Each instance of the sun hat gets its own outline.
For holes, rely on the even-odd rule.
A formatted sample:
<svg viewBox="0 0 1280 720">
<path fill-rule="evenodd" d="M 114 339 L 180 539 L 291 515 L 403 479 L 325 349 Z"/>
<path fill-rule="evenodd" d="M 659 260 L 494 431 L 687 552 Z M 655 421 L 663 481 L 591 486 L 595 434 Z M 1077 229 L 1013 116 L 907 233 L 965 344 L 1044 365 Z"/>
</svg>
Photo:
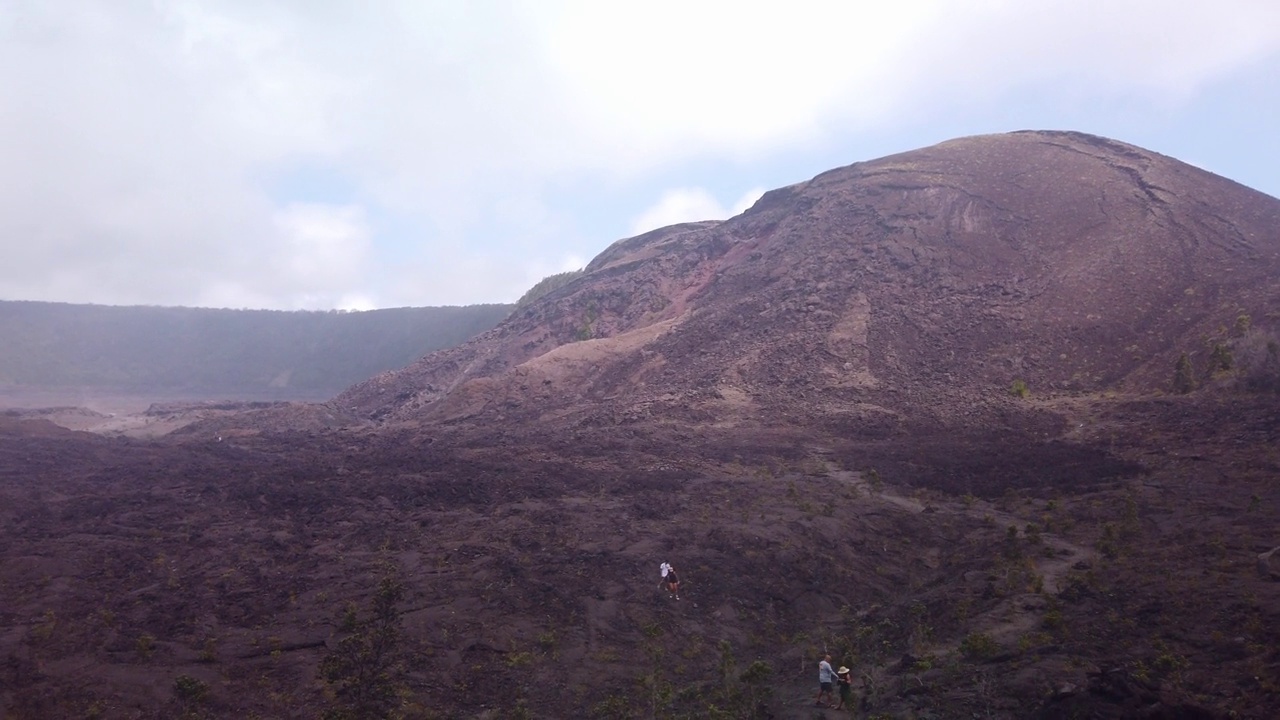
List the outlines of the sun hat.
<svg viewBox="0 0 1280 720">
<path fill-rule="evenodd" d="M 849 667 L 841 666 L 837 671 L 838 675 L 848 674 L 850 671 Z"/>
</svg>

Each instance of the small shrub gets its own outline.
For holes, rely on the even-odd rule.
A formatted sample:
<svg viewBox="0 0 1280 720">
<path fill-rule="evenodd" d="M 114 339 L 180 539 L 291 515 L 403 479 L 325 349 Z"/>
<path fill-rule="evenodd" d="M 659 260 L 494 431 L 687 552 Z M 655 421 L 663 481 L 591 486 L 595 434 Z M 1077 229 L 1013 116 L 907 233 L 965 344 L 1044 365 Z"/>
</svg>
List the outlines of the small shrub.
<svg viewBox="0 0 1280 720">
<path fill-rule="evenodd" d="M 1174 376 L 1172 386 L 1174 391 L 1180 394 L 1186 394 L 1194 390 L 1196 385 L 1192 366 L 1188 355 L 1184 352 L 1179 357 L 1175 365 Z"/>
<path fill-rule="evenodd" d="M 154 652 L 155 648 L 155 637 L 148 633 L 144 633 L 135 640 L 135 649 L 138 655 L 143 659 L 149 659 Z"/>
<path fill-rule="evenodd" d="M 522 698 L 517 700 L 515 706 L 511 709 L 509 717 L 513 720 L 532 720 L 533 716 L 527 705 L 525 700 Z"/>
<path fill-rule="evenodd" d="M 1042 624 L 1046 629 L 1053 630 L 1061 629 L 1064 625 L 1064 619 L 1061 610 L 1055 607 L 1048 609 L 1042 619 Z"/>
<path fill-rule="evenodd" d="M 591 711 L 592 717 L 610 720 L 634 717 L 630 703 L 624 696 L 616 695 L 611 695 L 604 700 L 596 704 Z"/>
<path fill-rule="evenodd" d="M 1212 347 L 1209 358 L 1209 365 L 1208 370 L 1210 375 L 1231 370 L 1234 364 L 1233 354 L 1229 347 L 1223 343 L 1215 343 Z"/>
<path fill-rule="evenodd" d="M 762 660 L 754 660 L 739 676 L 739 680 L 749 685 L 764 685 L 768 680 L 772 673 L 772 667 Z"/>
<path fill-rule="evenodd" d="M 506 664 L 510 667 L 520 667 L 532 664 L 534 657 L 532 653 L 523 651 L 509 654 L 506 659 Z"/>
<path fill-rule="evenodd" d="M 1025 398 L 1029 396 L 1029 389 L 1025 381 L 1020 379 L 1015 379 L 1012 383 L 1009 389 L 1009 392 L 1012 396 L 1020 398 Z"/>
<path fill-rule="evenodd" d="M 1040 526 L 1034 523 L 1027 523 L 1024 529 L 1024 533 L 1029 543 L 1034 544 L 1040 544 L 1042 541 Z"/>
<path fill-rule="evenodd" d="M 214 663 L 217 659 L 217 642 L 215 638 L 210 637 L 205 640 L 199 655 L 200 662 L 207 663 Z"/>
<path fill-rule="evenodd" d="M 358 614 L 359 610 L 358 605 L 354 602 L 348 602 L 345 606 L 339 622 L 339 627 L 342 632 L 354 632 L 358 625 Z"/>
<path fill-rule="evenodd" d="M 548 630 L 538 635 L 536 641 L 539 647 L 545 652 L 551 651 L 555 646 L 557 638 L 556 633 L 552 630 Z"/>
<path fill-rule="evenodd" d="M 173 691 L 174 696 L 183 709 L 184 713 L 189 713 L 205 700 L 209 692 L 209 686 L 200 680 L 187 675 L 180 675 L 174 680 Z"/>
<path fill-rule="evenodd" d="M 1003 556 L 1009 559 L 1016 559 L 1021 557 L 1022 553 L 1018 538 L 1018 531 L 1016 526 L 1010 525 L 1007 530 L 1003 545 Z"/>
<path fill-rule="evenodd" d="M 1234 358 L 1238 381 L 1243 390 L 1255 392 L 1267 392 L 1280 393 L 1280 341 L 1273 334 L 1253 330 L 1234 343 Z"/>
<path fill-rule="evenodd" d="M 1103 532 L 1100 538 L 1096 544 L 1096 549 L 1105 557 L 1110 560 L 1116 559 L 1119 555 L 1118 536 L 1114 524 L 1110 523 L 1105 523 L 1103 527 Z"/>
<path fill-rule="evenodd" d="M 605 648 L 598 651 L 592 655 L 592 659 L 600 663 L 612 663 L 617 662 L 622 658 L 616 648 Z"/>
<path fill-rule="evenodd" d="M 1178 654 L 1167 647 L 1163 641 L 1158 641 L 1156 645 L 1159 654 L 1152 663 L 1154 669 L 1162 675 L 1177 673 L 1189 666 L 1188 660 L 1183 656 Z"/>
<path fill-rule="evenodd" d="M 30 632 L 33 639 L 41 642 L 49 640 L 52 636 L 57 626 L 57 620 L 56 613 L 52 610 L 46 610 L 41 617 L 41 621 L 32 628 Z"/>
<path fill-rule="evenodd" d="M 968 659 L 984 659 L 992 657 L 999 651 L 999 647 L 991 637 L 984 633 L 971 633 L 962 640 L 959 651 Z"/>
<path fill-rule="evenodd" d="M 1040 633 L 1032 632 L 1021 635 L 1018 640 L 1018 647 L 1020 651 L 1026 651 L 1038 647 L 1046 645 L 1052 642 L 1052 637 L 1045 633 Z"/>
<path fill-rule="evenodd" d="M 1044 590 L 1044 578 L 1042 574 L 1036 573 L 1031 573 L 1030 580 L 1028 587 L 1034 594 L 1042 594 Z"/>
</svg>

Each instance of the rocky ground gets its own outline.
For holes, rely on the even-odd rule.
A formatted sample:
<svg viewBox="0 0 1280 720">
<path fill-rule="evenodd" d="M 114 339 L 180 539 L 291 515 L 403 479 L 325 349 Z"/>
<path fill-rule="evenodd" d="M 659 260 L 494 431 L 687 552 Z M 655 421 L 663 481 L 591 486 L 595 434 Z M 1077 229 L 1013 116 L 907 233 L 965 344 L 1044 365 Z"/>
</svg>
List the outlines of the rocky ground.
<svg viewBox="0 0 1280 720">
<path fill-rule="evenodd" d="M 1277 539 L 1280 409 L 1273 400 L 1207 396 L 1028 400 L 1065 421 L 1051 438 L 989 431 L 851 441 L 781 428 L 681 436 L 665 426 L 641 427 L 624 439 L 603 429 L 552 443 L 544 438 L 347 430 L 145 440 L 71 432 L 40 420 L 0 417 L 0 706 L 12 717 L 316 717 L 336 701 L 318 669 L 366 614 L 382 577 L 402 583 L 394 678 L 402 717 L 837 717 L 812 705 L 817 660 L 824 650 L 855 669 L 864 717 L 1273 717 L 1280 704 L 1280 569 L 1259 558 Z M 674 562 L 685 579 L 679 602 L 657 588 L 657 564 Z"/>
</svg>

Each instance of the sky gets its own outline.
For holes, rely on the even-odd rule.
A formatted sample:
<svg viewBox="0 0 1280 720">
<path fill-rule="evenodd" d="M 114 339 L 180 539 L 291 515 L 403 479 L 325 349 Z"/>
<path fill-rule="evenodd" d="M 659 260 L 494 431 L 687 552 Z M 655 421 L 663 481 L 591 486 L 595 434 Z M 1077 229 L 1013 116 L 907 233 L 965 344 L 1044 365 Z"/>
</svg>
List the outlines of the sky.
<svg viewBox="0 0 1280 720">
<path fill-rule="evenodd" d="M 765 3 L 748 0 L 474 0 L 0 0 L 0 300 L 318 310 L 511 302 L 545 275 L 579 268 L 619 238 L 680 221 L 727 218 L 747 208 L 765 190 L 800 182 L 828 169 L 969 135 L 1028 129 L 1079 130 L 1131 142 L 1280 197 L 1280 2 L 1273 0 L 799 0 Z"/>
</svg>

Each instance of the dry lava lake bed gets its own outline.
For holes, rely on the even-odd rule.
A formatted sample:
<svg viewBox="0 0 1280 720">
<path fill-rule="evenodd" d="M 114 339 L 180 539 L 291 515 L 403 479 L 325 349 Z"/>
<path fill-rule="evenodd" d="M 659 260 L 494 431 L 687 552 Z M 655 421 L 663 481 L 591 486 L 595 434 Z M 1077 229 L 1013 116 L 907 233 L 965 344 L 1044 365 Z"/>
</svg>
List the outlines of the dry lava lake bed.
<svg viewBox="0 0 1280 720">
<path fill-rule="evenodd" d="M 606 428 L 563 436 L 432 432 L 415 429 L 279 431 L 227 437 L 173 434 L 149 439 L 71 431 L 25 409 L 0 416 L 0 706 L 8 718 L 341 717 L 355 682 L 328 671 L 375 627 L 379 589 L 394 583 L 393 640 L 386 650 L 387 709 L 397 717 L 837 717 L 837 711 L 813 707 L 817 661 L 825 651 L 854 670 L 857 713 L 866 718 L 1272 717 L 1280 703 L 1280 557 L 1270 560 L 1277 538 L 1280 409 L 1272 398 L 1192 397 L 1038 400 L 1064 420 L 1054 433 L 976 431 L 846 442 L 788 428 L 687 431 L 660 425 L 633 429 L 624 440 Z M 657 566 L 673 562 L 684 579 L 678 602 L 658 588 Z"/>
</svg>

